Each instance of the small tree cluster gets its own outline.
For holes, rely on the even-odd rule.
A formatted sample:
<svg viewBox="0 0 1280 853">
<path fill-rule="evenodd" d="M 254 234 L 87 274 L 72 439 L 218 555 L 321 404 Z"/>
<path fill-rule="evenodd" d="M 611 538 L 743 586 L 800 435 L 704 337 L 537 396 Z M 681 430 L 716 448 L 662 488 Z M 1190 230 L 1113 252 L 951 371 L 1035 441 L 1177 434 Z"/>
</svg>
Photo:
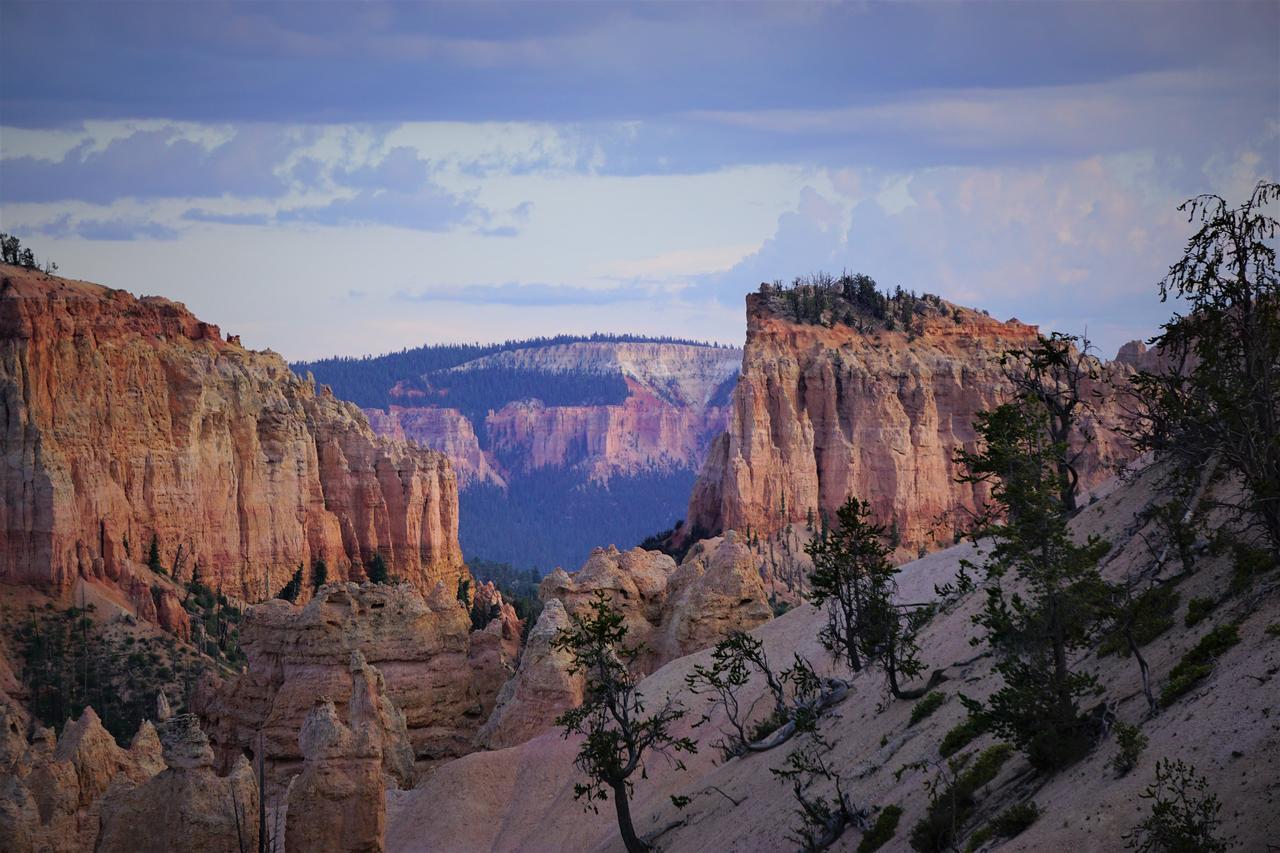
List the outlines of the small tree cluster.
<svg viewBox="0 0 1280 853">
<path fill-rule="evenodd" d="M 835 526 L 810 542 L 805 549 L 812 559 L 814 568 L 810 576 L 811 599 L 816 606 L 826 606 L 828 619 L 820 637 L 824 647 L 853 671 L 860 671 L 865 663 L 882 668 L 891 694 L 898 699 L 917 698 L 924 691 L 904 691 L 899 680 L 918 676 L 925 667 L 919 659 L 915 620 L 903 613 L 897 599 L 896 569 L 889 560 L 890 549 L 883 544 L 884 528 L 870 521 L 870 505 L 852 496 L 838 509 Z"/>
<path fill-rule="evenodd" d="M 33 251 L 28 247 L 22 247 L 20 239 L 15 235 L 0 233 L 0 262 L 22 266 L 28 269 L 37 269 L 39 265 Z M 58 268 L 57 264 L 47 260 L 44 268 L 46 273 L 56 272 Z"/>
</svg>

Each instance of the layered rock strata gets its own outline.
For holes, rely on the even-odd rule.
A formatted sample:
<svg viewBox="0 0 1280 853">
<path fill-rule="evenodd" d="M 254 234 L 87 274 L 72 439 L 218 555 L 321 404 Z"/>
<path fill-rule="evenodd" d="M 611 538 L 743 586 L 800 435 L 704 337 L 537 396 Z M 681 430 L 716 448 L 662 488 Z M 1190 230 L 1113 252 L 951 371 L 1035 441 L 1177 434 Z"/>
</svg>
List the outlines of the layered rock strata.
<svg viewBox="0 0 1280 853">
<path fill-rule="evenodd" d="M 242 645 L 248 657 L 248 669 L 203 708 L 221 766 L 226 767 L 245 750 L 263 751 L 273 785 L 300 769 L 303 759 L 298 739 L 305 717 L 320 699 L 332 698 L 340 718 L 348 718 L 347 700 L 366 663 L 377 669 L 377 693 L 384 698 L 384 771 L 404 788 L 412 784 L 410 760 L 431 760 L 467 752 L 484 713 L 514 665 L 513 652 L 501 653 L 503 620 L 493 620 L 494 648 L 480 655 L 474 650 L 492 641 L 473 635 L 470 615 L 453 588 L 440 583 L 428 598 L 408 584 L 388 585 L 343 583 L 324 585 L 304 608 L 277 599 L 250 608 L 242 628 Z M 402 728 L 408 740 L 409 760 L 401 760 L 393 732 Z M 361 655 L 359 667 L 352 664 L 353 652 Z"/>
<path fill-rule="evenodd" d="M 683 537 L 687 540 L 730 529 L 768 536 L 795 522 L 813 523 L 824 512 L 829 518 L 850 494 L 871 502 L 875 516 L 888 526 L 895 523 L 902 554 L 953 544 L 956 529 L 984 498 L 983 486 L 957 483 L 956 451 L 975 447 L 974 416 L 1006 400 L 1011 388 L 999 362 L 1005 350 L 1028 347 L 1037 340 L 1038 328 L 1013 320 L 1002 323 L 982 313 L 935 300 L 938 307 L 915 318 L 910 331 L 864 325 L 799 323 L 778 311 L 767 293 L 747 296 L 748 337 L 727 431 L 715 441 L 691 496 Z M 1114 431 L 1114 404 L 1092 397 L 1106 386 L 1091 386 L 1085 391 L 1100 413 L 1086 416 L 1084 426 L 1098 435 L 1081 464 L 1084 489 L 1112 474 L 1111 466 L 1129 458 L 1129 449 Z"/>
<path fill-rule="evenodd" d="M 479 439 L 470 421 L 457 409 L 392 405 L 386 410 L 375 408 L 364 408 L 371 427 L 376 433 L 404 441 L 411 440 L 423 446 L 443 453 L 450 459 L 457 476 L 459 487 L 463 489 L 473 484 L 484 483 L 506 488 L 506 481 L 481 447 Z"/>
<path fill-rule="evenodd" d="M 379 552 L 392 571 L 428 593 L 440 580 L 453 585 L 464 570 L 457 542 L 457 493 L 454 472 L 444 455 L 374 435 L 361 411 L 294 375 L 274 352 L 250 352 L 176 303 L 7 266 L 0 268 L 0 431 L 0 580 L 65 589 L 79 576 L 122 585 L 151 585 L 145 568 L 153 540 L 165 573 L 188 579 L 197 564 L 204 583 L 246 601 L 262 600 L 280 590 L 300 564 L 308 575 L 315 559 L 325 560 L 331 578 L 361 577 L 363 563 Z M 153 602 L 159 619 L 171 602 Z"/>
<path fill-rule="evenodd" d="M 742 353 L 735 349 L 672 343 L 577 342 L 515 349 L 475 359 L 449 371 L 496 370 L 543 373 L 551 377 L 565 372 L 620 376 L 628 385 L 627 399 L 614 405 L 547 405 L 536 399 L 510 402 L 488 413 L 479 431 L 457 409 L 419 404 L 428 398 L 423 391 L 401 384 L 391 391 L 403 404 L 365 410 L 374 429 L 384 435 L 409 439 L 449 455 L 463 487 L 483 482 L 505 488 L 508 478 L 547 468 L 581 470 L 588 479 L 600 481 L 652 471 L 698 468 L 712 439 L 724 430 L 728 414 L 721 391 L 736 376 Z"/>
</svg>

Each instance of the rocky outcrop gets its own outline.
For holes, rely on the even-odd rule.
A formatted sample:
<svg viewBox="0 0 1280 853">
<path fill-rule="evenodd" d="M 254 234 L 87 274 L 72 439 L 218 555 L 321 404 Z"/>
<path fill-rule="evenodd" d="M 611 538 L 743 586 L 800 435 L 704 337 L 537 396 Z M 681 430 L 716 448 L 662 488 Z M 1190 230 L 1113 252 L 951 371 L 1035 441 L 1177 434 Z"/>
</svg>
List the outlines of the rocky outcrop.
<svg viewBox="0 0 1280 853">
<path fill-rule="evenodd" d="M 571 574 L 559 569 L 544 579 L 539 592 L 546 605 L 530 635 L 516 677 L 503 686 L 494 711 L 479 734 L 479 741 L 488 748 L 502 748 L 520 743 L 548 728 L 559 714 L 582 701 L 582 677 L 570 672 L 570 656 L 553 646 L 557 633 L 569 624 L 571 615 L 581 614 L 602 590 L 613 606 L 622 612 L 630 644 L 643 643 L 647 651 L 637 663 L 642 672 L 651 672 L 665 663 L 710 645 L 732 631 L 753 629 L 773 616 L 756 561 L 750 549 L 732 531 L 724 537 L 697 543 L 678 567 L 668 555 L 636 548 L 622 553 L 615 548 L 597 549 L 579 571 Z"/>
<path fill-rule="evenodd" d="M 285 838 L 285 853 L 372 853 L 383 850 L 385 831 L 385 802 L 382 770 L 385 764 L 388 731 L 384 710 L 388 698 L 382 695 L 383 680 L 354 652 L 352 662 L 352 691 L 348 709 L 349 726 L 342 721 L 332 700 L 321 697 L 307 714 L 299 735 L 299 747 L 305 761 L 301 774 L 290 784 Z"/>
<path fill-rule="evenodd" d="M 210 699 L 204 711 L 220 764 L 225 768 L 246 749 L 266 755 L 270 783 L 276 785 L 298 770 L 303 759 L 298 740 L 304 719 L 319 699 L 332 698 L 340 718 L 348 718 L 347 700 L 360 677 L 379 681 L 375 692 L 386 700 L 382 714 L 385 772 L 405 788 L 412 784 L 411 768 L 402 761 L 394 732 L 404 727 L 413 759 L 429 760 L 468 752 L 486 704 L 492 705 L 499 683 L 473 661 L 471 621 L 466 607 L 457 600 L 456 589 L 439 584 L 428 598 L 408 584 L 390 585 L 340 583 L 324 585 L 304 608 L 277 599 L 254 606 L 246 614 L 240 639 L 248 658 L 248 669 L 227 688 Z M 365 662 L 378 670 L 375 676 L 362 675 Z M 361 655 L 359 666 L 352 664 L 355 651 Z"/>
<path fill-rule="evenodd" d="M 0 839 L 6 839 L 6 850 L 80 851 L 93 849 L 105 804 L 114 792 L 141 784 L 164 768 L 155 728 L 147 721 L 139 728 L 129 750 L 121 749 L 103 727 L 96 713 L 89 707 L 77 721 L 67 723 L 59 740 L 51 729 L 36 726 L 29 743 L 13 715 L 0 716 L 4 737 L 0 761 Z"/>
<path fill-rule="evenodd" d="M 486 719 L 490 716 L 500 691 L 515 674 L 520 659 L 523 625 L 512 606 L 505 602 L 492 582 L 477 583 L 471 607 L 473 625 L 482 624 L 480 628 L 471 632 L 469 659 L 473 675 L 473 681 L 481 709 L 481 718 Z"/>
<path fill-rule="evenodd" d="M 401 440 L 413 441 L 424 447 L 441 452 L 449 458 L 456 473 L 459 487 L 464 489 L 473 484 L 491 484 L 505 489 L 507 483 L 483 450 L 471 422 L 458 410 L 449 408 L 407 407 L 392 405 L 387 410 L 368 408 L 363 410 L 376 433 Z"/>
<path fill-rule="evenodd" d="M 151 616 L 140 590 L 155 576 L 144 568 L 154 538 L 164 569 L 186 579 L 198 562 L 204 583 L 248 602 L 262 600 L 282 588 L 298 566 L 324 558 L 331 579 L 362 576 L 361 565 L 377 551 L 392 571 L 428 593 L 439 581 L 454 585 L 463 571 L 457 540 L 457 481 L 444 455 L 374 435 L 361 411 L 294 375 L 275 353 L 247 351 L 176 303 L 7 266 L 0 269 L 0 430 L 0 580 L 65 589 L 79 576 L 140 587 L 130 593 Z M 181 629 L 180 609 L 164 598 L 152 602 L 156 618 Z"/>
<path fill-rule="evenodd" d="M 497 698 L 496 707 L 479 732 L 478 742 L 488 749 L 499 749 L 522 743 L 547 728 L 558 714 L 581 703 L 583 696 L 583 681 L 581 676 L 569 672 L 572 662 L 568 653 L 553 646 L 556 635 L 570 624 L 568 614 L 559 599 L 552 598 L 546 602 L 536 624 L 528 636 L 517 674 L 504 684 Z"/>
<path fill-rule="evenodd" d="M 722 537 L 700 542 L 692 547 L 668 582 L 666 600 L 660 628 L 653 641 L 663 660 L 672 660 L 713 645 L 722 637 L 732 632 L 749 630 L 769 620 L 772 613 L 754 554 L 731 530 Z"/>
<path fill-rule="evenodd" d="M 998 360 L 1005 350 L 1033 344 L 1039 331 L 1014 319 L 1006 322 L 938 300 L 922 301 L 909 330 L 858 323 L 800 323 L 778 311 L 775 298 L 766 293 L 747 297 L 748 332 L 741 376 L 735 391 L 728 431 L 715 441 L 693 491 L 683 535 L 686 540 L 730 529 L 766 536 L 825 512 L 830 518 L 850 494 L 869 501 L 878 520 L 897 525 L 902 554 L 952 544 L 958 523 L 982 500 L 981 487 L 957 483 L 956 451 L 974 447 L 973 416 L 1002 402 L 1010 389 Z M 1108 465 L 1128 459 L 1128 449 L 1109 428 L 1105 415 L 1086 424 L 1099 436 L 1083 463 L 1083 487 L 1092 486 L 1111 474 Z"/>
<path fill-rule="evenodd" d="M 190 850 L 199 853 L 235 853 L 256 848 L 258 837 L 258 789 L 252 770 L 243 756 L 239 757 L 228 776 L 220 777 L 214 772 L 212 751 L 195 714 L 182 714 L 161 723 L 159 737 L 163 752 L 164 769 L 135 787 L 122 787 L 105 796 L 96 853 L 158 853 L 175 850 Z"/>
</svg>

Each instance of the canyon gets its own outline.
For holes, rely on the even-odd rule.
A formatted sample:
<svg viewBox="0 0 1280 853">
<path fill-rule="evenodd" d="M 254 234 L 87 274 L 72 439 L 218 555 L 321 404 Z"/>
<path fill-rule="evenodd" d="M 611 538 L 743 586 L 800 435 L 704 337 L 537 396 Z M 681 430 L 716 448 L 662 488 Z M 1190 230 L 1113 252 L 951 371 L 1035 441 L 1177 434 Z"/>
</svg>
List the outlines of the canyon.
<svg viewBox="0 0 1280 853">
<path fill-rule="evenodd" d="M 599 336 L 511 342 L 493 347 L 437 348 L 359 360 L 326 360 L 295 364 L 295 369 L 332 384 L 338 395 L 361 403 L 374 431 L 446 453 L 457 472 L 462 504 L 461 541 L 468 556 L 541 569 L 578 565 L 597 544 L 612 543 L 625 547 L 670 526 L 680 518 L 692 481 L 712 442 L 727 424 L 729 399 L 741 361 L 741 349 L 684 342 Z M 570 530 L 561 530 L 549 506 L 580 519 Z"/>
<path fill-rule="evenodd" d="M 849 677 L 849 693 L 819 725 L 859 804 L 923 814 L 938 741 L 963 718 L 957 687 L 980 699 L 996 681 L 990 657 L 971 653 L 978 596 L 942 592 L 980 548 L 956 544 L 956 517 L 977 508 L 985 493 L 955 481 L 954 453 L 974 446 L 973 416 L 1011 393 L 1000 353 L 1037 341 L 1037 329 L 925 296 L 887 301 L 911 317 L 900 329 L 882 327 L 844 304 L 807 314 L 768 289 L 747 299 L 749 331 L 739 377 L 729 349 L 675 343 L 575 341 L 487 353 L 443 369 L 447 374 L 557 378 L 556 403 L 515 399 L 485 413 L 483 435 L 506 449 L 485 449 L 468 410 L 420 405 L 362 410 L 270 353 L 249 352 L 175 303 L 6 267 L 0 302 L 0 362 L 5 420 L 1 586 L 8 632 L 0 641 L 0 831 L 23 850 L 155 849 L 248 850 L 263 831 L 282 850 L 613 850 L 618 838 L 608 814 L 584 814 L 573 796 L 575 739 L 558 732 L 555 718 L 581 702 L 586 684 L 557 638 L 601 593 L 615 606 L 631 641 L 644 644 L 633 674 L 647 703 L 679 703 L 675 734 L 706 742 L 727 721 L 688 680 L 721 637 L 745 631 L 782 667 L 804 654 L 821 675 L 838 675 L 818 637 L 827 614 L 780 592 L 764 548 L 780 545 L 797 559 L 818 516 L 855 492 L 896 528 L 901 600 L 930 609 L 919 638 L 941 696 L 938 714 L 918 722 L 907 704 L 887 701 L 870 668 Z M 657 550 L 598 542 L 572 572 L 557 567 L 540 580 L 538 617 L 526 625 L 501 590 L 470 575 L 458 537 L 467 489 L 506 491 L 546 467 L 604 488 L 646 471 L 683 470 L 710 446 L 683 524 Z M 633 805 L 641 832 L 670 851 L 783 844 L 793 804 L 769 771 L 782 768 L 787 749 L 729 758 L 707 744 L 683 764 L 648 763 Z M 84 706 L 69 719 L 36 718 L 26 706 L 43 685 L 22 652 L 39 640 L 38 611 L 109 627 L 148 673 L 187 657 L 203 664 L 163 686 L 127 741 Z M 1149 562 L 1160 494 L 1149 470 L 1120 483 L 1109 475 L 1130 458 L 1105 381 L 1153 363 L 1156 356 L 1135 343 L 1098 368 L 1081 471 L 1092 501 L 1072 519 L 1075 536 L 1102 535 L 1115 543 L 1103 567 L 1109 579 L 1124 579 Z M 1263 815 L 1264 787 L 1235 772 L 1237 754 L 1272 763 L 1280 746 L 1265 719 L 1265 676 L 1234 691 L 1195 691 L 1181 712 L 1142 723 L 1161 755 L 1215 727 L 1224 743 L 1197 761 L 1216 787 Z M 1141 803 L 1138 779 L 1102 773 L 1105 748 L 1033 792 L 1041 808 L 1086 820 L 1103 850 Z M 1266 609 L 1230 593 L 1218 605 L 1243 638 L 1205 677 L 1233 682 L 1276 665 Z M 1098 652 L 1089 665 L 1116 699 L 1109 713 L 1141 723 L 1132 661 Z M 1201 599 L 1230 586 L 1235 556 L 1196 542 L 1201 568 L 1176 583 Z M 1018 761 L 983 794 L 982 820 L 1030 795 Z M 1166 679 L 1202 630 L 1144 650 L 1157 679 Z M 576 361 L 613 385 L 616 403 L 566 404 L 597 385 L 561 375 Z M 1061 847 L 1077 830 L 1041 819 L 1016 844 Z M 435 373 L 387 392 L 417 403 L 449 385 Z M 756 722 L 769 706 L 762 677 L 744 681 L 743 709 Z M 212 656 L 213 632 L 232 631 L 244 657 Z M 1266 836 L 1261 820 L 1249 816 L 1234 825 L 1246 843 Z M 234 609 L 234 623 L 212 623 L 205 600 Z M 376 554 L 389 576 L 369 577 Z M 905 831 L 884 849 L 905 849 Z M 420 429 L 442 449 L 421 447 Z M 728 430 L 710 442 L 718 418 Z"/>
</svg>

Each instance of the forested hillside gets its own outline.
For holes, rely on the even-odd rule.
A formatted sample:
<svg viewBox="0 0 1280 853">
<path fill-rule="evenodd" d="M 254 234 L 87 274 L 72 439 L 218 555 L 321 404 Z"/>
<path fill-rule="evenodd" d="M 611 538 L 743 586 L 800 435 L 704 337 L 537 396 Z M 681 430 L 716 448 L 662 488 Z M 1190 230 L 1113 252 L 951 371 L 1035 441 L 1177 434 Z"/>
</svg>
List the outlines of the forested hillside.
<svg viewBox="0 0 1280 853">
<path fill-rule="evenodd" d="M 463 385 L 461 378 L 444 378 L 434 374 L 495 353 L 521 349 L 537 349 L 579 342 L 610 343 L 654 343 L 702 346 L 715 348 L 719 345 L 678 338 L 595 333 L 587 336 L 561 335 L 489 344 L 431 344 L 376 356 L 347 357 L 341 356 L 291 363 L 291 368 L 301 376 L 311 371 L 318 383 L 328 384 L 339 398 L 351 401 L 362 407 L 384 408 L 390 405 L 408 405 L 414 390 L 427 391 L 433 387 L 445 397 L 453 388 L 464 388 L 457 393 L 475 398 L 484 396 L 475 385 Z M 513 379 L 505 383 L 495 381 L 487 397 L 491 401 L 507 396 L 502 402 L 522 397 L 512 396 L 522 385 Z M 589 403 L 590 393 L 584 388 L 578 399 Z M 433 374 L 431 381 L 424 387 L 423 379 Z M 392 392 L 398 385 L 406 390 L 401 393 Z M 561 397 L 572 398 L 572 393 L 561 392 Z M 438 404 L 461 408 L 452 402 Z M 616 393 L 617 386 L 605 386 Z"/>
</svg>

